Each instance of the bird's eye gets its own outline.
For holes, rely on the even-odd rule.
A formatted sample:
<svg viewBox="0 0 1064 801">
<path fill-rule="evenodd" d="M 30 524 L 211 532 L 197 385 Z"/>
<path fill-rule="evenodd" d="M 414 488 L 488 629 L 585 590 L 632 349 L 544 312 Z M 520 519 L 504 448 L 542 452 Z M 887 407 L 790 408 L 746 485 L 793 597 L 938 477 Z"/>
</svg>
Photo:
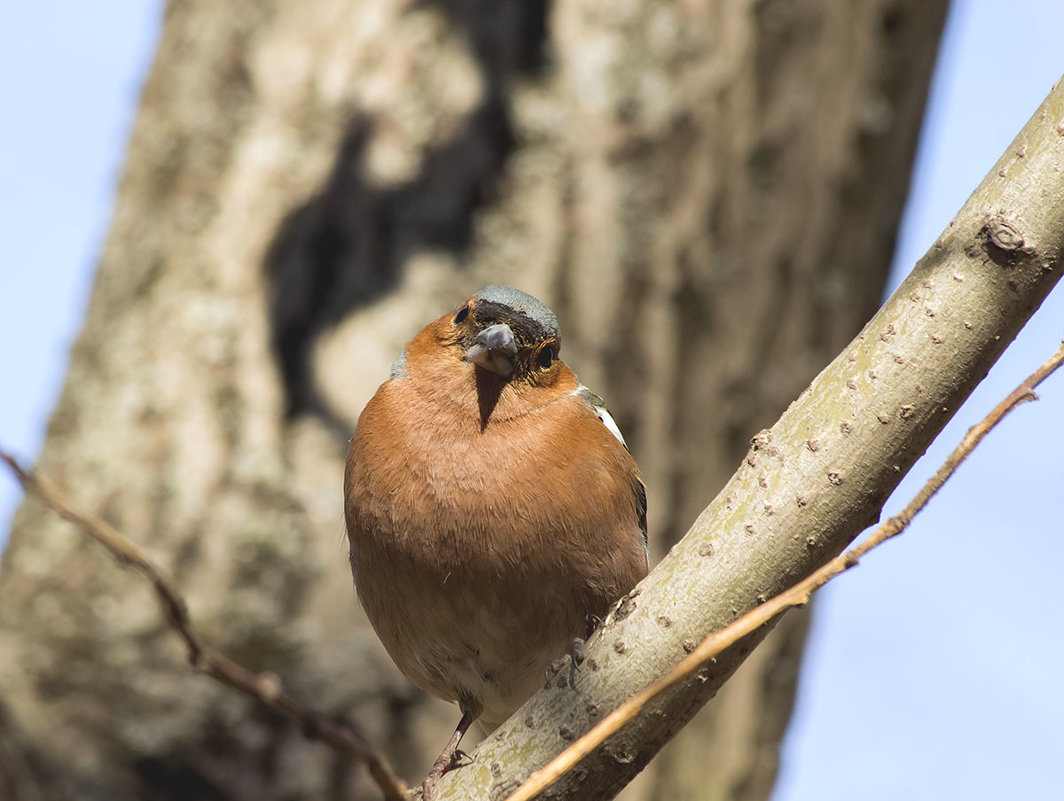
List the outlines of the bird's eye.
<svg viewBox="0 0 1064 801">
<path fill-rule="evenodd" d="M 456 324 L 460 324 L 464 322 L 467 318 L 471 308 L 467 305 L 459 309 L 454 318 L 453 322 Z"/>
<path fill-rule="evenodd" d="M 549 368 L 555 358 L 555 353 L 553 348 L 548 346 L 541 349 L 537 357 L 537 362 L 539 367 L 544 370 Z"/>
</svg>

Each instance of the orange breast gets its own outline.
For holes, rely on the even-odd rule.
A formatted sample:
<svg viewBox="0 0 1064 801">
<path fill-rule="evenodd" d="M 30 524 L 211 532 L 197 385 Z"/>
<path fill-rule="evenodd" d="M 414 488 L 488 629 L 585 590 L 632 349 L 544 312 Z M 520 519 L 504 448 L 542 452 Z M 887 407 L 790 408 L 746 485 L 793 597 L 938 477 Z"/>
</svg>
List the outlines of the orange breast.
<svg viewBox="0 0 1064 801">
<path fill-rule="evenodd" d="M 363 412 L 350 448 L 345 484 L 345 506 L 356 585 L 366 613 L 392 658 L 411 680 L 442 699 L 473 701 L 488 723 L 501 721 L 541 684 L 545 664 L 568 649 L 572 637 L 585 635 L 587 616 L 600 616 L 647 573 L 636 493 L 638 474 L 631 456 L 580 398 L 564 391 L 537 398 L 500 398 L 499 417 L 482 426 L 466 376 L 441 377 L 412 370 L 411 376 L 384 384 Z"/>
</svg>

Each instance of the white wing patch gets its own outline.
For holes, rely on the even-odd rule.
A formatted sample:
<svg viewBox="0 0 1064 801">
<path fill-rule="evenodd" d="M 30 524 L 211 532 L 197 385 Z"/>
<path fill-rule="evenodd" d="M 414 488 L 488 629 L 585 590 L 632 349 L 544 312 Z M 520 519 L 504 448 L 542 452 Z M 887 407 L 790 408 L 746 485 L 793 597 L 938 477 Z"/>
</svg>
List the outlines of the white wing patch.
<svg viewBox="0 0 1064 801">
<path fill-rule="evenodd" d="M 593 392 L 585 386 L 581 384 L 572 394 L 582 398 L 592 409 L 611 434 L 627 449 L 627 445 L 621 432 L 614 419 L 606 407 L 602 398 Z"/>
</svg>

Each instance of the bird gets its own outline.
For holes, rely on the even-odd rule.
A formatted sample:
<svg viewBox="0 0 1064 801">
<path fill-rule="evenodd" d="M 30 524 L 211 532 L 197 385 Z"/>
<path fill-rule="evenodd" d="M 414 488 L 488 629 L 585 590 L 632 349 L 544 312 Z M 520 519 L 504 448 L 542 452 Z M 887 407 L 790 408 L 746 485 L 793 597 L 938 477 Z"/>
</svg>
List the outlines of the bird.
<svg viewBox="0 0 1064 801">
<path fill-rule="evenodd" d="M 619 428 L 599 396 L 587 389 L 560 358 L 561 338 L 556 315 L 540 300 L 513 287 L 487 286 L 424 327 L 395 359 L 389 376 L 362 410 L 349 446 L 344 477 L 344 509 L 354 584 L 365 614 L 392 660 L 409 680 L 435 697 L 458 704 L 462 718 L 422 785 L 426 798 L 441 776 L 460 762 L 459 742 L 474 721 L 490 733 L 543 685 L 546 668 L 567 654 L 576 663 L 573 647 L 649 572 L 646 489 Z"/>
</svg>

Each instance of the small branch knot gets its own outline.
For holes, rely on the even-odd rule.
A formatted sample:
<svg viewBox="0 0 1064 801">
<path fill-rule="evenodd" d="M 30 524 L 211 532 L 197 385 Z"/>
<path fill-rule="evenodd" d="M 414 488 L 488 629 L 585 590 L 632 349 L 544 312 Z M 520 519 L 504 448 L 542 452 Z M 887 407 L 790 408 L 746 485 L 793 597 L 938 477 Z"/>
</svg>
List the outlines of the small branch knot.
<svg viewBox="0 0 1064 801">
<path fill-rule="evenodd" d="M 1024 246 L 1025 240 L 1015 224 L 998 216 L 993 216 L 988 219 L 985 225 L 985 229 L 989 240 L 999 250 L 1010 252 L 1020 249 Z"/>
</svg>

